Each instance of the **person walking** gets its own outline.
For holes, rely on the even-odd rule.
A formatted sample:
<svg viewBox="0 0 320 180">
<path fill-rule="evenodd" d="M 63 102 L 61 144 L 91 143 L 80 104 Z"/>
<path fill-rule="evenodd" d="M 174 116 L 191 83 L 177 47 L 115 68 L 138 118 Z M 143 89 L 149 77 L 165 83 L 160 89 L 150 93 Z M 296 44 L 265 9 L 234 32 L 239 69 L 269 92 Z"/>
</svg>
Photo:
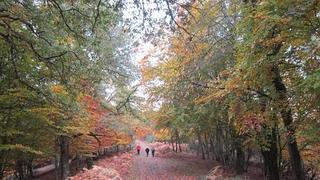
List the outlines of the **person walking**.
<svg viewBox="0 0 320 180">
<path fill-rule="evenodd" d="M 140 154 L 141 146 L 139 145 L 137 145 L 136 149 L 137 151 L 138 156 Z"/>
<path fill-rule="evenodd" d="M 155 148 L 153 146 L 151 149 L 152 157 L 156 156 L 155 155 Z"/>
<path fill-rule="evenodd" d="M 145 150 L 147 156 L 147 158 L 150 150 L 148 147 L 147 147 Z"/>
</svg>

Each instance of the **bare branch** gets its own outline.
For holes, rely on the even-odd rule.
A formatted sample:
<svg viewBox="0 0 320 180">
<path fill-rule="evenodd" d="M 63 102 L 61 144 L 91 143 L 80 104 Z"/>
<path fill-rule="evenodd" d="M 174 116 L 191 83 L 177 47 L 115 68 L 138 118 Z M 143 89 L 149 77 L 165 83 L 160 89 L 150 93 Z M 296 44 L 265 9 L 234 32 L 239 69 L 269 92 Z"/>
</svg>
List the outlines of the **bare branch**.
<svg viewBox="0 0 320 180">
<path fill-rule="evenodd" d="M 58 9 L 60 15 L 64 23 L 68 30 L 75 34 L 76 36 L 84 39 L 84 37 L 76 32 L 75 30 L 71 28 L 71 27 L 67 21 L 67 20 L 64 14 L 64 10 L 60 7 L 59 3 L 58 3 L 54 0 L 48 0 L 52 2 L 53 6 L 57 9 Z"/>
<path fill-rule="evenodd" d="M 122 108 L 126 106 L 126 104 L 130 102 L 130 98 L 132 94 L 133 95 L 137 90 L 138 86 L 136 87 L 130 92 L 125 101 L 119 103 L 116 107 L 117 112 L 119 112 L 121 109 Z"/>
<path fill-rule="evenodd" d="M 175 19 L 172 11 L 170 7 L 170 5 L 168 1 L 169 0 L 165 0 L 169 13 L 170 16 L 172 21 L 176 24 L 177 27 L 181 29 L 185 32 L 190 36 L 192 37 L 193 35 L 189 32 L 183 27 L 177 23 Z"/>
<path fill-rule="evenodd" d="M 95 31 L 95 27 L 98 20 L 100 14 L 100 10 L 101 0 L 99 0 L 98 4 L 97 5 L 97 11 L 94 21 L 92 28 L 92 32 L 94 33 Z"/>
</svg>

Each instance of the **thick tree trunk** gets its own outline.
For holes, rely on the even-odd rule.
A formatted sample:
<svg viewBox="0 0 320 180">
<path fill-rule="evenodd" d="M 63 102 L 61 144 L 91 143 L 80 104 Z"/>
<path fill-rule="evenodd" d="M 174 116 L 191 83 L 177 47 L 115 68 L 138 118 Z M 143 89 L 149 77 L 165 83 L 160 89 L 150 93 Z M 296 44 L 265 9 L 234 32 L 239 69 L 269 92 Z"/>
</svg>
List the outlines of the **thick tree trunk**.
<svg viewBox="0 0 320 180">
<path fill-rule="evenodd" d="M 245 164 L 245 172 L 249 171 L 248 170 L 248 168 L 250 164 L 251 151 L 252 152 L 250 148 L 248 146 L 247 152 L 247 156 Z"/>
<path fill-rule="evenodd" d="M 69 137 L 65 136 L 60 136 L 59 138 L 60 156 L 60 164 L 59 168 L 60 176 L 59 178 L 62 180 L 67 180 L 70 172 L 69 165 Z"/>
<path fill-rule="evenodd" d="M 293 121 L 291 108 L 290 108 L 288 99 L 287 94 L 287 90 L 284 84 L 280 74 L 279 67 L 275 64 L 272 69 L 273 75 L 273 83 L 275 87 L 277 96 L 276 95 L 276 100 L 278 103 L 281 109 L 280 113 L 284 124 L 286 128 L 287 134 L 288 145 L 287 145 L 290 158 L 290 162 L 296 178 L 298 180 L 303 180 L 305 179 L 303 167 L 303 163 L 301 159 L 297 143 L 295 137 L 295 129 L 293 126 Z"/>
<path fill-rule="evenodd" d="M 236 161 L 235 165 L 236 173 L 239 174 L 243 173 L 244 171 L 244 166 L 245 158 L 244 153 L 241 146 L 241 141 L 238 141 L 237 139 L 236 143 L 236 147 L 235 148 L 236 152 L 235 163 Z"/>
<path fill-rule="evenodd" d="M 55 176 L 56 178 L 54 179 L 59 180 L 61 179 L 60 176 L 60 155 L 61 154 L 57 153 L 55 155 L 54 161 L 55 159 Z M 56 146 L 58 146 L 59 148 L 58 138 L 57 141 Z M 58 152 L 57 149 L 56 152 Z"/>
<path fill-rule="evenodd" d="M 277 159 L 278 161 L 278 156 L 277 139 L 275 129 L 273 127 L 271 135 L 267 136 L 270 141 L 270 145 L 269 149 L 266 149 L 262 148 L 261 152 L 263 156 L 267 174 L 269 180 L 279 180 L 279 169 Z"/>
</svg>

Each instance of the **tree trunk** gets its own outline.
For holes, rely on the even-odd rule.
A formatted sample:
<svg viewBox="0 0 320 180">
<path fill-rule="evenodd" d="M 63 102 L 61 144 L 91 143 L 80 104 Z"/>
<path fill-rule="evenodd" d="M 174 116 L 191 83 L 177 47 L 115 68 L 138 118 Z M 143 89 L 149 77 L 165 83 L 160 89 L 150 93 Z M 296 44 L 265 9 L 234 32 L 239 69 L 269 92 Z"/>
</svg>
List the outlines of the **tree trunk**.
<svg viewBox="0 0 320 180">
<path fill-rule="evenodd" d="M 87 167 L 88 169 L 92 169 L 93 167 L 93 158 L 91 157 L 87 157 L 86 160 Z"/>
<path fill-rule="evenodd" d="M 266 173 L 269 180 L 279 180 L 280 177 L 279 176 L 278 157 L 277 139 L 276 135 L 275 128 L 272 128 L 272 130 L 271 135 L 268 135 L 267 139 L 270 140 L 270 145 L 269 149 L 262 148 L 261 151 L 262 155 L 263 155 Z"/>
<path fill-rule="evenodd" d="M 236 155 L 235 159 L 236 163 L 235 162 L 236 167 L 235 167 L 237 175 L 238 174 L 242 174 L 244 171 L 244 164 L 245 158 L 244 153 L 241 146 L 241 142 L 240 140 L 236 140 L 236 145 L 235 149 L 236 151 Z"/>
<path fill-rule="evenodd" d="M 31 178 L 33 174 L 32 169 L 32 161 L 31 159 L 27 160 L 23 159 L 21 160 L 17 160 L 16 163 L 16 169 L 15 167 L 16 174 L 16 178 L 19 180 L 23 180 Z"/>
<path fill-rule="evenodd" d="M 276 99 L 281 109 L 280 111 L 283 122 L 287 132 L 287 135 L 288 145 L 287 145 L 290 158 L 290 162 L 296 178 L 298 180 L 303 180 L 305 179 L 303 167 L 303 163 L 301 159 L 297 143 L 295 137 L 295 129 L 293 126 L 293 122 L 292 113 L 287 96 L 287 90 L 284 84 L 280 74 L 279 67 L 275 64 L 272 69 L 273 75 L 273 83 L 275 87 L 277 96 L 276 95 Z"/>
<path fill-rule="evenodd" d="M 27 161 L 27 166 L 26 164 L 27 168 L 28 177 L 33 177 L 33 169 L 32 164 L 33 160 L 31 159 Z"/>
<path fill-rule="evenodd" d="M 197 145 L 197 143 L 193 143 L 196 145 L 197 149 L 197 155 L 199 158 L 200 154 L 200 145 L 199 140 Z"/>
<path fill-rule="evenodd" d="M 6 169 L 6 163 L 7 163 L 5 155 L 4 156 L 3 152 L 0 152 L 0 179 L 3 179 L 4 177 L 4 173 Z"/>
<path fill-rule="evenodd" d="M 177 154 L 178 150 L 178 137 L 176 135 L 175 142 L 175 151 Z"/>
<path fill-rule="evenodd" d="M 207 159 L 210 159 L 210 150 L 209 143 L 207 135 L 207 133 L 204 133 L 205 146 L 206 148 Z"/>
<path fill-rule="evenodd" d="M 220 162 L 222 160 L 224 163 L 223 159 L 225 158 L 223 158 L 224 154 L 223 152 L 222 137 L 223 134 L 221 133 L 223 133 L 221 128 L 219 127 L 217 127 L 216 132 L 216 151 L 217 155 L 216 160 Z"/>
<path fill-rule="evenodd" d="M 211 135 L 209 139 L 210 141 L 210 147 L 212 155 L 212 160 L 215 160 L 216 156 L 214 145 L 214 142 L 212 134 Z"/>
<path fill-rule="evenodd" d="M 65 136 L 60 136 L 59 138 L 60 156 L 60 167 L 59 165 L 60 177 L 58 177 L 62 180 L 67 180 L 70 172 L 69 165 L 69 137 Z"/>
<path fill-rule="evenodd" d="M 279 176 L 281 177 L 282 173 L 282 168 L 281 166 L 283 158 L 282 153 L 281 137 L 280 132 L 278 131 L 280 131 L 278 126 L 274 127 L 276 128 L 276 132 L 277 142 L 278 155 L 277 164 L 279 168 L 279 174 L 280 172 Z"/>
<path fill-rule="evenodd" d="M 199 145 L 201 149 L 202 159 L 205 159 L 205 154 L 203 145 L 200 133 L 199 132 L 198 137 Z"/>
<path fill-rule="evenodd" d="M 178 144 L 179 146 L 179 152 L 182 152 L 181 144 L 180 139 Z"/>
<path fill-rule="evenodd" d="M 173 136 L 171 136 L 171 138 L 172 150 L 175 151 L 174 143 Z"/>
<path fill-rule="evenodd" d="M 56 178 L 54 179 L 59 180 L 61 179 L 60 176 L 60 170 L 61 172 L 60 167 L 60 155 L 61 154 L 57 153 L 55 155 L 54 161 L 55 159 L 55 176 Z M 56 146 L 58 146 L 59 148 L 58 138 L 57 141 Z M 55 151 L 58 152 L 58 150 Z"/>
<path fill-rule="evenodd" d="M 80 170 L 81 169 L 80 164 L 80 157 L 77 153 L 76 156 L 75 161 L 76 167 L 76 171 Z"/>
<path fill-rule="evenodd" d="M 16 161 L 16 165 L 15 172 L 16 170 L 15 174 L 16 172 L 16 177 L 18 180 L 22 180 L 27 179 L 24 166 L 24 161 L 22 160 L 18 160 Z"/>
<path fill-rule="evenodd" d="M 181 142 L 179 134 L 177 130 L 176 131 L 176 135 L 179 148 L 179 152 L 182 152 L 181 146 Z"/>
<path fill-rule="evenodd" d="M 248 170 L 248 168 L 250 164 L 251 150 L 248 146 L 247 152 L 247 156 L 245 164 L 245 172 L 249 171 Z"/>
</svg>

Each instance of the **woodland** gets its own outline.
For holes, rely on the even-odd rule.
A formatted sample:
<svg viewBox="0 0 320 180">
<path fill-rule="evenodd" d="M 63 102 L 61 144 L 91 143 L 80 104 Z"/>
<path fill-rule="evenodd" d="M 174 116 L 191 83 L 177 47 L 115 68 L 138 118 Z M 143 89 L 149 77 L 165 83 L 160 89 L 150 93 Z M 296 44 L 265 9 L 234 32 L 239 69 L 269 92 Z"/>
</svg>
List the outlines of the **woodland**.
<svg viewBox="0 0 320 180">
<path fill-rule="evenodd" d="M 153 1 L 137 0 L 1 0 L 0 5 L 0 180 L 9 176 L 21 180 L 32 178 L 35 167 L 47 161 L 55 163 L 56 179 L 63 180 L 70 176 L 69 159 L 83 159 L 91 165 L 96 152 L 106 147 L 126 145 L 134 146 L 134 140 L 152 136 L 154 141 L 170 143 L 173 151 L 178 153 L 182 151 L 181 145 L 186 144 L 203 159 L 211 159 L 242 174 L 256 163 L 261 163 L 264 169 L 263 176 L 270 180 L 288 179 L 303 180 L 319 178 L 320 162 L 320 0 L 157 0 Z M 257 156 L 261 158 L 261 162 L 251 162 Z"/>
</svg>

